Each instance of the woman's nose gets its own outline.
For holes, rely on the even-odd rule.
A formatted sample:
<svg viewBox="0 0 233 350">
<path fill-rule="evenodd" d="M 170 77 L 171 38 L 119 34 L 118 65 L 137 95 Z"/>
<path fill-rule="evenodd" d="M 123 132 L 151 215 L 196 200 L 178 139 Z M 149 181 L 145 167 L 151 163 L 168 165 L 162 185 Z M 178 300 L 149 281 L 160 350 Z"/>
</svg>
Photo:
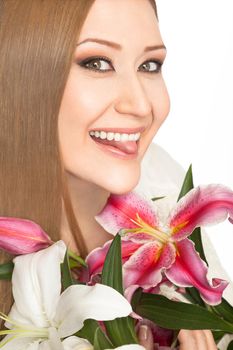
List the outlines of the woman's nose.
<svg viewBox="0 0 233 350">
<path fill-rule="evenodd" d="M 133 115 L 141 117 L 151 116 L 152 112 L 152 103 L 144 88 L 142 83 L 137 76 L 131 76 L 123 79 L 119 84 L 118 89 L 118 93 L 116 98 L 114 107 L 117 112 L 123 114 Z"/>
</svg>

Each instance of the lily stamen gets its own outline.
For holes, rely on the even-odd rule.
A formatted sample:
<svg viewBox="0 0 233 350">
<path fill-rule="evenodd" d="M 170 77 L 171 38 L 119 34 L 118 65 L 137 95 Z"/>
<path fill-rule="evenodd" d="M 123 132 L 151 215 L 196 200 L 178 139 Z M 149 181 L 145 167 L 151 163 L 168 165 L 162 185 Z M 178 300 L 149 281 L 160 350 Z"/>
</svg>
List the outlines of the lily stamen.
<svg viewBox="0 0 233 350">
<path fill-rule="evenodd" d="M 142 220 L 142 219 L 137 212 L 136 215 L 138 219 L 138 221 L 133 220 L 135 219 L 129 219 L 133 222 L 142 229 L 135 228 L 133 229 L 121 229 L 119 232 L 120 235 L 123 236 L 130 232 L 137 234 L 142 233 L 146 233 L 153 237 L 158 241 L 163 244 L 165 244 L 170 241 L 171 241 L 171 238 L 169 234 L 164 232 L 158 228 L 152 227 Z"/>
<path fill-rule="evenodd" d="M 132 233 L 136 234 L 145 233 L 151 236 L 160 243 L 165 244 L 170 241 L 171 241 L 171 237 L 169 236 L 165 233 L 161 231 L 155 229 L 148 226 L 147 228 L 139 229 L 138 228 L 134 229 L 121 229 L 119 232 L 120 236 L 124 236 L 131 232 Z"/>
<path fill-rule="evenodd" d="M 4 320 L 5 321 L 18 328 L 21 328 L 22 325 L 12 319 L 6 315 L 4 313 L 0 312 L 0 319 Z"/>
<path fill-rule="evenodd" d="M 130 218 L 130 221 L 136 224 L 137 226 L 142 227 L 143 227 L 143 223 L 142 225 L 140 222 L 144 223 L 143 222 L 138 213 L 136 213 L 136 215 L 138 219 L 138 221 L 134 220 L 135 219 Z"/>
<path fill-rule="evenodd" d="M 5 341 L 2 341 L 1 345 L 0 343 L 0 348 L 4 347 L 6 344 L 15 339 L 19 337 L 17 336 L 13 336 L 9 338 Z"/>
<path fill-rule="evenodd" d="M 0 318 L 15 327 L 12 329 L 8 329 L 2 330 L 0 331 L 0 335 L 8 335 L 12 334 L 12 338 L 11 336 L 6 342 L 1 343 L 0 348 L 1 348 L 5 345 L 10 341 L 17 338 L 25 337 L 44 338 L 48 338 L 48 330 L 46 329 L 39 329 L 34 327 L 26 326 L 28 325 L 23 325 L 15 321 L 6 315 L 4 313 L 0 312 Z"/>
</svg>

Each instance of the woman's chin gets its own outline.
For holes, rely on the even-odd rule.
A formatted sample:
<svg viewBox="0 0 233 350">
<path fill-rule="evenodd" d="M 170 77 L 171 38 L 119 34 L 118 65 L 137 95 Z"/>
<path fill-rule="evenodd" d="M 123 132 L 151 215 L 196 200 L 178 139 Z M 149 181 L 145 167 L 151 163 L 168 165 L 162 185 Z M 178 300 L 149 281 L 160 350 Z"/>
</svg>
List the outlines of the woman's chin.
<svg viewBox="0 0 233 350">
<path fill-rule="evenodd" d="M 106 180 L 102 186 L 104 188 L 111 193 L 121 195 L 125 194 L 134 190 L 138 183 L 140 178 L 140 173 L 134 174 L 131 174 L 131 176 L 120 176 L 120 175 L 117 177 L 115 176 Z"/>
</svg>

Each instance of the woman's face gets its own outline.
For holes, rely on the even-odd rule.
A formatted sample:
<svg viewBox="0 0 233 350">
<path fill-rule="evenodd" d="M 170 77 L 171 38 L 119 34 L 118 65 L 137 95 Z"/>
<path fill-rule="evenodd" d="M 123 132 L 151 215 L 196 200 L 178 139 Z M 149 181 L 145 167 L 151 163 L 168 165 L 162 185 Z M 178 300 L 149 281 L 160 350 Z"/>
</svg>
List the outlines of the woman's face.
<svg viewBox="0 0 233 350">
<path fill-rule="evenodd" d="M 71 69 L 65 89 L 59 115 L 59 138 L 66 171 L 72 176 L 95 184 L 114 194 L 122 194 L 132 190 L 138 183 L 140 176 L 140 164 L 147 149 L 169 111 L 169 98 L 160 69 L 160 64 L 164 61 L 166 53 L 158 26 L 154 11 L 148 0 L 96 0 L 90 10 L 83 26 L 78 40 Z M 90 135 L 90 131 L 99 132 L 100 138 Z M 135 141 L 138 135 L 134 136 L 141 127 L 141 132 L 139 140 Z M 130 135 L 125 142 L 123 134 Z"/>
</svg>

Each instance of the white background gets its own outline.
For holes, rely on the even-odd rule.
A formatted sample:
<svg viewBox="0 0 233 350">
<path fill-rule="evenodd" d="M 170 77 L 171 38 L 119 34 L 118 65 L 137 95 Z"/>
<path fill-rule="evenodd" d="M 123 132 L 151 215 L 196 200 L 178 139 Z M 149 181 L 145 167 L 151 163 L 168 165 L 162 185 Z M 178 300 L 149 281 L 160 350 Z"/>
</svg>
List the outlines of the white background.
<svg viewBox="0 0 233 350">
<path fill-rule="evenodd" d="M 163 68 L 163 73 L 169 92 L 171 100 L 171 111 L 168 118 L 153 141 L 165 148 L 186 170 L 191 162 L 193 166 L 194 184 L 221 183 L 233 188 L 233 68 L 233 0 L 157 0 L 160 27 L 163 39 L 168 51 L 166 62 Z M 233 226 L 228 221 L 207 229 L 208 234 L 228 275 L 233 279 Z"/>
</svg>

